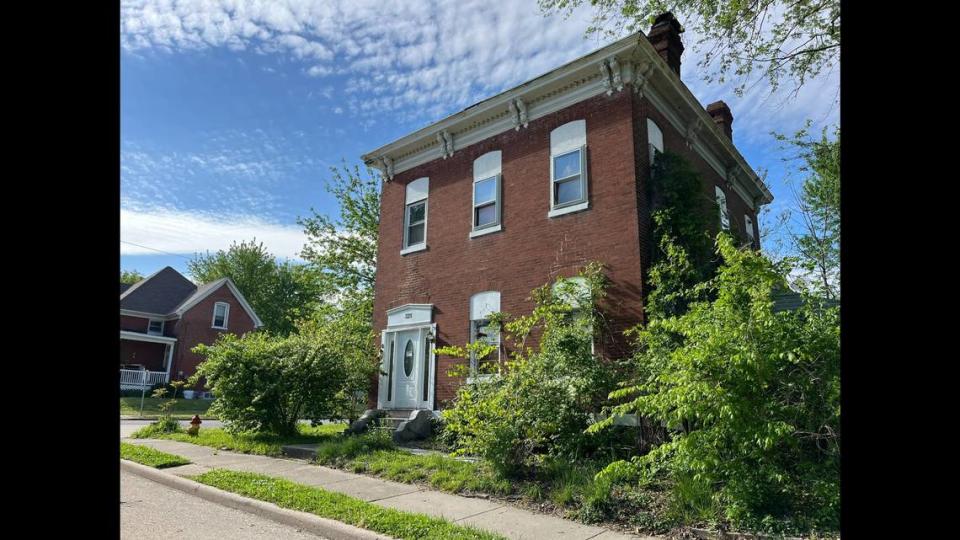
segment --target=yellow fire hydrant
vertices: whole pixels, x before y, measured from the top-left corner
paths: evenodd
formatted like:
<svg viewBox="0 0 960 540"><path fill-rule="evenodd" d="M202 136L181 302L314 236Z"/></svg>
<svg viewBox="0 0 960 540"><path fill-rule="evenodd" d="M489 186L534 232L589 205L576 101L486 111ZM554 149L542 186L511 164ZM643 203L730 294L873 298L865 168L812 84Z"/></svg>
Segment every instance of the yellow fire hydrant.
<svg viewBox="0 0 960 540"><path fill-rule="evenodd" d="M188 428L187 433L192 436L197 436L199 432L200 425L202 422L198 415L195 415L190 422L191 426Z"/></svg>

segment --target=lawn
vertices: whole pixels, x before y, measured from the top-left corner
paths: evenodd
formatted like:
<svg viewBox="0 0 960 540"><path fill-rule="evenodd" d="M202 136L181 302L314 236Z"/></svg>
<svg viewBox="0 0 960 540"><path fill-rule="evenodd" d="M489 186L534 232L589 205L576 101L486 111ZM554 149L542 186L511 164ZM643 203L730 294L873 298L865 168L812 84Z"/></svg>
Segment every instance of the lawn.
<svg viewBox="0 0 960 540"><path fill-rule="evenodd" d="M159 451L149 447L121 442L120 444L121 458L159 469L184 465L189 464L189 460L180 456Z"/></svg>
<svg viewBox="0 0 960 540"><path fill-rule="evenodd" d="M206 413L213 401L197 399L190 400L178 399L171 411L175 419L190 419L195 415L200 415L201 419L215 419L217 418ZM140 416L141 397L120 397L120 416ZM170 399L144 397L143 417L158 417L161 413L159 406Z"/></svg>
<svg viewBox="0 0 960 540"><path fill-rule="evenodd" d="M149 435L153 438L162 438L244 453L272 456L282 456L281 447L288 444L304 444L324 442L330 440L339 434L346 428L346 424L326 424L312 427L301 423L299 435L290 436L282 436L266 433L250 433L232 434L221 428L201 428L197 436L192 436L184 432L172 433L161 435ZM138 438L139 432L135 432L131 437Z"/></svg>
<svg viewBox="0 0 960 540"><path fill-rule="evenodd" d="M284 508L307 512L397 538L409 539L498 540L501 536L469 527L456 525L444 519L381 507L346 495L259 474L218 469L189 478L195 481L244 496L272 503Z"/></svg>
<svg viewBox="0 0 960 540"><path fill-rule="evenodd" d="M219 428L201 428L199 436L193 437L185 433L163 434L156 437L242 452L271 456L281 456L281 446L288 444L319 443L316 460L318 464L406 483L425 485L437 490L466 495L487 495L507 498L540 510L588 523L612 522L636 527L657 534L664 533L676 524L676 519L666 511L666 492L645 490L635 486L617 486L611 492L593 479L602 465L590 463L573 464L559 461L546 461L539 469L535 478L510 479L500 476L486 462L466 462L441 454L416 455L396 447L387 433L376 433L348 437L340 436L346 424L330 424L314 427L301 425L300 434L290 437L282 437L270 434L231 434Z"/></svg>

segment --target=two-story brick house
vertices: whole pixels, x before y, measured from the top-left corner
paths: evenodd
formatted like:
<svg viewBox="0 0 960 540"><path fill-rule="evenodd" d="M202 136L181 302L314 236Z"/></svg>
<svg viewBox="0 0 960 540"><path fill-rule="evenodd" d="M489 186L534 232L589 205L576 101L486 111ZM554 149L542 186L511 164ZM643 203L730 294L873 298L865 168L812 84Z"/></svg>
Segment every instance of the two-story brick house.
<svg viewBox="0 0 960 540"><path fill-rule="evenodd" d="M595 352L606 357L623 352L622 330L644 320L645 273L650 256L650 222L645 191L654 152L667 150L683 155L702 176L704 196L717 204L717 227L729 228L758 246L757 211L773 197L732 143L732 113L722 101L703 107L679 78L682 48L680 25L670 13L659 17L647 36L636 33L363 155L364 162L383 171L383 180L373 324L382 341L382 373L370 402L380 409L441 409L465 380L447 373L465 360L435 355L434 347L480 339L490 312L527 313L533 306L528 293L558 277L571 278L589 260L604 262L611 282L608 301L602 307L613 332L596 338Z"/></svg>
<svg viewBox="0 0 960 540"><path fill-rule="evenodd" d="M220 334L228 332L241 335L264 325L232 280L224 278L198 286L169 266L132 285L120 284L120 388L140 388L144 382L150 385L170 382L171 378L184 379L193 375L202 358L191 350L200 343L212 344Z"/></svg>

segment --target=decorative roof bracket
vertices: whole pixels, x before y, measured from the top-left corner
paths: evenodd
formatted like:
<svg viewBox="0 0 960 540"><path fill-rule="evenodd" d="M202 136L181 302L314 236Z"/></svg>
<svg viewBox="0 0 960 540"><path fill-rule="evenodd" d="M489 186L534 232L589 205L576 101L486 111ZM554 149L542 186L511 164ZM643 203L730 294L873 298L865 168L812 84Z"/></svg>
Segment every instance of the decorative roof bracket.
<svg viewBox="0 0 960 540"><path fill-rule="evenodd" d="M609 58L601 60L599 66L601 73L602 83L607 95L611 95L614 91L621 91L624 85L622 69L620 64L615 55Z"/></svg>
<svg viewBox="0 0 960 540"><path fill-rule="evenodd" d="M529 124L527 109L526 105L521 98L516 98L509 103L509 108L515 130L519 131L521 124L525 129Z"/></svg>
<svg viewBox="0 0 960 540"><path fill-rule="evenodd" d="M386 155L380 156L380 160L383 166L383 173L385 181L390 182L394 177L394 160Z"/></svg>
<svg viewBox="0 0 960 540"><path fill-rule="evenodd" d="M446 130L443 130L437 134L437 139L440 144L441 152L441 156L445 159L452 156L454 152L454 146L453 135Z"/></svg>

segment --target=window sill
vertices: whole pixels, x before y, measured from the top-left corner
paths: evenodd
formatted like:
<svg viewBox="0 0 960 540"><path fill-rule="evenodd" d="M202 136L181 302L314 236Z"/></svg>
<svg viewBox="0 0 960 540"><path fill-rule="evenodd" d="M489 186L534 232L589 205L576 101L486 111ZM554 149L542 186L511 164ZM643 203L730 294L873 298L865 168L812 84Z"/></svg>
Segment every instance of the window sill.
<svg viewBox="0 0 960 540"><path fill-rule="evenodd" d="M406 248L401 250L400 255L404 255L415 252L426 250L426 245L427 244L423 243Z"/></svg>
<svg viewBox="0 0 960 540"><path fill-rule="evenodd" d="M556 209L553 209L548 212L548 218L557 217L563 215L588 209L589 207L589 201L584 202L569 206Z"/></svg>
<svg viewBox="0 0 960 540"><path fill-rule="evenodd" d="M499 224L498 225L477 230L471 231L469 234L469 238L474 238L488 234L501 231L503 226Z"/></svg>
<svg viewBox="0 0 960 540"><path fill-rule="evenodd" d="M223 327L211 326L212 329L223 330L228 330L228 328L227 327Z"/></svg>

